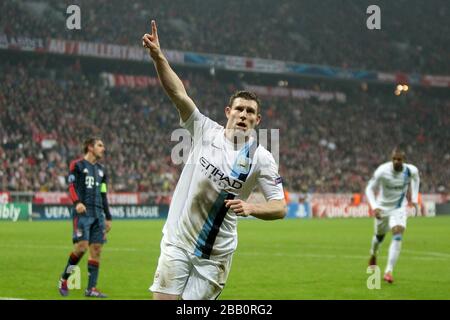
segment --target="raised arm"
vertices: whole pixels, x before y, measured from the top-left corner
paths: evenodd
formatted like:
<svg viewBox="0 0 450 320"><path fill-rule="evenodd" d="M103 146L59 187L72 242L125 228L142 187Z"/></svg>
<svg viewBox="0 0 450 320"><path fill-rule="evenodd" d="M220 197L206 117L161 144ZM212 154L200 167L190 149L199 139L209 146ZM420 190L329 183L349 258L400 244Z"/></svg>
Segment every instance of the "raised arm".
<svg viewBox="0 0 450 320"><path fill-rule="evenodd" d="M143 46L148 49L149 54L153 61L160 81L168 96L175 105L183 122L187 121L190 116L195 109L195 105L191 98L189 97L181 80L173 70L169 64L160 47L156 23L153 19L150 24L152 29L151 34L145 34L142 39Z"/></svg>

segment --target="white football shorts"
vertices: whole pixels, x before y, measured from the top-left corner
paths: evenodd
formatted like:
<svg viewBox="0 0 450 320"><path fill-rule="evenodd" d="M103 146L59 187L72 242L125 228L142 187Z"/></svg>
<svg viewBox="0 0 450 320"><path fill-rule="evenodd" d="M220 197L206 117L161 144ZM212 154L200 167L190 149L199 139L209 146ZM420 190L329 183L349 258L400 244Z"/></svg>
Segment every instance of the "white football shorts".
<svg viewBox="0 0 450 320"><path fill-rule="evenodd" d="M163 241L161 243L161 253L158 261L158 265L154 276L154 280L149 290L155 292L180 296L184 300L215 300L221 293L225 285L230 270L232 258L232 253L220 260L213 260L201 258L183 249Z"/></svg>
<svg viewBox="0 0 450 320"><path fill-rule="evenodd" d="M378 235L383 235L396 226L401 226L406 230L407 220L407 213L405 208L399 208L387 211L382 211L381 216L382 214L382 219L375 219L375 233Z"/></svg>

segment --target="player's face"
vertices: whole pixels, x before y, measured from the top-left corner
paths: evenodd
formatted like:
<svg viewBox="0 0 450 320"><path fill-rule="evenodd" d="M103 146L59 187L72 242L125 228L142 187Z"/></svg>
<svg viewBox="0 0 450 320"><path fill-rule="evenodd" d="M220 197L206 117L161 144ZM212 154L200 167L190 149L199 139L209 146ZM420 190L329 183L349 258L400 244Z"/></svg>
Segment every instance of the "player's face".
<svg viewBox="0 0 450 320"><path fill-rule="evenodd" d="M258 107L257 102L253 100L249 100L241 98L236 98L233 102L232 107L228 106L224 109L228 120L226 128L228 129L239 130L245 132L249 130L253 129L260 123L261 117L258 111Z"/></svg>
<svg viewBox="0 0 450 320"><path fill-rule="evenodd" d="M105 150L105 147L102 141L101 140L97 140L95 143L92 151L94 155L97 159L99 159L103 158Z"/></svg>
<svg viewBox="0 0 450 320"><path fill-rule="evenodd" d="M393 153L392 158L393 166L395 171L401 172L403 170L404 156L402 153Z"/></svg>

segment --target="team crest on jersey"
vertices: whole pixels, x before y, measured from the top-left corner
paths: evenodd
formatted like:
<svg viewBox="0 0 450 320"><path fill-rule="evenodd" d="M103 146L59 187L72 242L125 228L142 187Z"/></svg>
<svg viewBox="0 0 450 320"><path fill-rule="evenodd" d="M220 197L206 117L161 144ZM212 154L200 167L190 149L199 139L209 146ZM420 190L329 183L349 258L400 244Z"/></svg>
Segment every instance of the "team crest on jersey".
<svg viewBox="0 0 450 320"><path fill-rule="evenodd" d="M99 170L98 173L100 177L103 177L104 174L102 170Z"/></svg>
<svg viewBox="0 0 450 320"><path fill-rule="evenodd" d="M240 174L248 174L250 169L250 165L251 159L245 156L246 155L241 155L236 161L236 166L234 171L235 171Z"/></svg>
<svg viewBox="0 0 450 320"><path fill-rule="evenodd" d="M83 173L88 174L89 172L87 168L86 167L83 171Z"/></svg>

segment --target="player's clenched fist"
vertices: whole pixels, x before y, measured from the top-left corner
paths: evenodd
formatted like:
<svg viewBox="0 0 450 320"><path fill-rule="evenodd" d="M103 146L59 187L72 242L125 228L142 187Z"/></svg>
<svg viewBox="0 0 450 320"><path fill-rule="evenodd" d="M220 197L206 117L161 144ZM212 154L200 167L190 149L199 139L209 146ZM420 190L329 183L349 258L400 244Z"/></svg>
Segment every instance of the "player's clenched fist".
<svg viewBox="0 0 450 320"><path fill-rule="evenodd" d="M77 213L80 214L82 214L86 212L86 208L84 204L83 203L79 203L75 206L77 207L75 208Z"/></svg>
<svg viewBox="0 0 450 320"><path fill-rule="evenodd" d="M146 33L142 38L142 43L145 48L149 49L149 53L152 58L154 59L158 57L158 56L161 52L158 36L156 23L153 19L151 22L151 34Z"/></svg>
<svg viewBox="0 0 450 320"><path fill-rule="evenodd" d="M253 213L252 208L253 208L252 204L250 204L241 200L225 200L225 205L226 207L231 209L237 216L242 216L246 217L252 214Z"/></svg>
<svg viewBox="0 0 450 320"><path fill-rule="evenodd" d="M382 213L381 209L378 208L374 210L374 215L376 219L380 219L382 218L381 213Z"/></svg>

